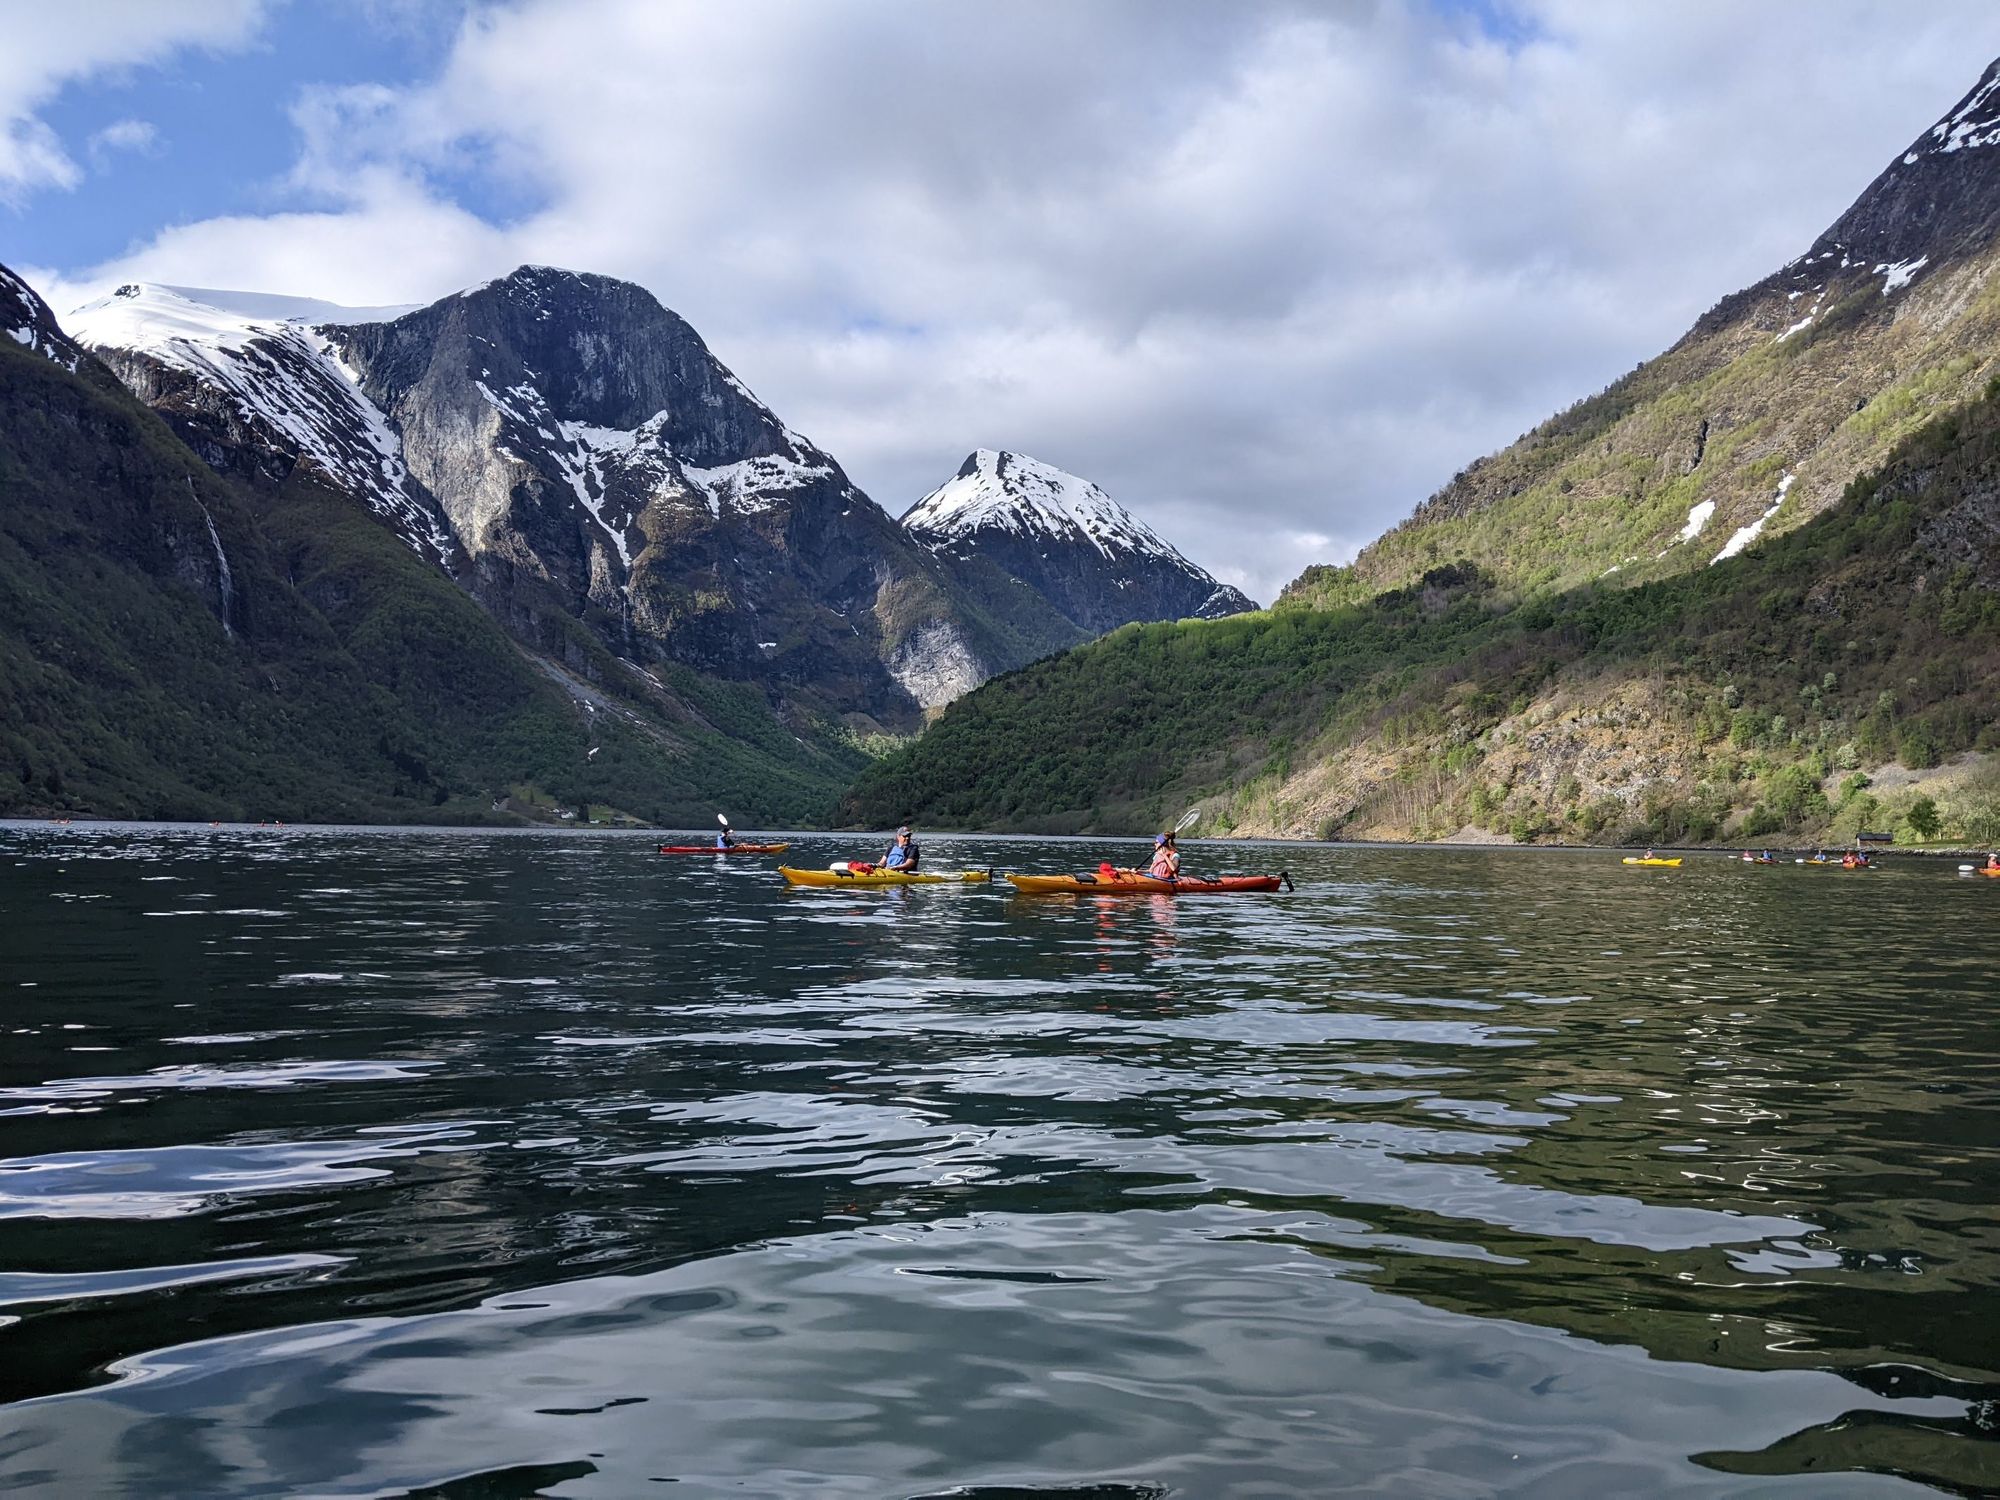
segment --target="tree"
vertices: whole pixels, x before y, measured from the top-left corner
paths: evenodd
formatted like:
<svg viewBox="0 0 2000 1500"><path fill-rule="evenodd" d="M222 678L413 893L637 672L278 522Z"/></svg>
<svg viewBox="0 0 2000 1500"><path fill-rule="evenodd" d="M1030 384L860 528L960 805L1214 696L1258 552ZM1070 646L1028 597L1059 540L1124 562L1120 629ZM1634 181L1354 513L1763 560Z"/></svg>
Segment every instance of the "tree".
<svg viewBox="0 0 2000 1500"><path fill-rule="evenodd" d="M1908 825L1921 841L1929 841L1937 836L1941 826L1941 821L1934 799L1928 796L1921 796L1916 799L1906 817Z"/></svg>

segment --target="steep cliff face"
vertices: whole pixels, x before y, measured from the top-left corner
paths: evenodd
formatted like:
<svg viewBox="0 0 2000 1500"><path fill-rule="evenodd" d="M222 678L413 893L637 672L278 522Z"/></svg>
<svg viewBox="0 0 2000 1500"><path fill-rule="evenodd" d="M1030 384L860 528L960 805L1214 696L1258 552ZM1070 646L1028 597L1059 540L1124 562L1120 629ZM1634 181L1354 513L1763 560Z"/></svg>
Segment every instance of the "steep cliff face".
<svg viewBox="0 0 2000 1500"><path fill-rule="evenodd" d="M1135 621L1190 617L1215 618L1254 609L1255 602L1201 570L1094 484L1022 454L981 449L968 456L953 478L918 502L901 518L904 529L932 552L959 563L982 559L1031 587L1085 636L1097 635Z"/></svg>
<svg viewBox="0 0 2000 1500"><path fill-rule="evenodd" d="M1312 569L1286 591L1287 603L1334 603L1402 586L1444 560L1469 559L1515 588L1562 588L1600 578L1630 583L1706 566L1799 525L1832 505L1853 475L1876 465L1929 419L1977 394L2000 363L2000 63L1958 104L1884 170L1846 213L1793 262L1714 306L1673 348L1494 455L1476 461L1345 569Z"/></svg>
<svg viewBox="0 0 2000 1500"><path fill-rule="evenodd" d="M695 331L636 285L549 268L529 267L391 322L330 330L329 339L400 435L410 472L437 498L471 561L473 590L515 628L532 635L541 614L583 617L619 652L758 682L891 725L907 725L916 706L883 661L895 648L874 608L885 584L906 576L938 586L932 570L829 456L787 428L711 355Z"/></svg>

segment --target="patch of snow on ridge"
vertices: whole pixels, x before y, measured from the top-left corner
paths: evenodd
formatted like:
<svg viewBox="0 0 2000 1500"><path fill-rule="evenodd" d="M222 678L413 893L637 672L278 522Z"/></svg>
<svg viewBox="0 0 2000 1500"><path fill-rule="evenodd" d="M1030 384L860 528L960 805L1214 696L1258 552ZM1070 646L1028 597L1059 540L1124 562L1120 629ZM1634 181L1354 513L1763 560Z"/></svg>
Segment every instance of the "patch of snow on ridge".
<svg viewBox="0 0 2000 1500"><path fill-rule="evenodd" d="M306 297L161 284L159 289L192 302L245 318L262 321L282 321L329 325L346 325L392 321L424 307L419 303L356 307Z"/></svg>
<svg viewBox="0 0 2000 1500"><path fill-rule="evenodd" d="M789 455L775 454L751 458L711 468L684 467L686 477L707 499L712 513L719 518L725 498L740 513L755 513L771 509L787 494L834 476L834 469L829 462L807 462ZM802 450L810 456L817 451L805 446Z"/></svg>
<svg viewBox="0 0 2000 1500"><path fill-rule="evenodd" d="M951 480L922 499L902 517L902 526L927 543L962 538L987 527L1021 535L1082 536L1107 558L1138 553L1184 562L1179 553L1092 483L1037 460L1009 452L982 449L974 452Z"/></svg>
<svg viewBox="0 0 2000 1500"><path fill-rule="evenodd" d="M1914 260L1892 264L1884 263L1876 265L1873 271L1886 277L1882 293L1886 297L1909 283L1928 262L1928 256L1922 256Z"/></svg>
<svg viewBox="0 0 2000 1500"><path fill-rule="evenodd" d="M1716 509L1716 502L1712 500L1704 500L1691 507L1685 524L1675 539L1678 542L1692 541L1701 534Z"/></svg>
<svg viewBox="0 0 2000 1500"><path fill-rule="evenodd" d="M1915 164L1924 154L1942 154L1988 146L2000 141L2000 98L1996 98L1996 90L2000 90L2000 72L1984 80L1959 108L1931 129L1902 160L1905 165Z"/></svg>
<svg viewBox="0 0 2000 1500"><path fill-rule="evenodd" d="M1776 514L1794 480L1794 474L1788 473L1781 478L1773 502L1756 520L1738 529L1711 561L1711 566L1739 554L1758 537L1768 520Z"/></svg>

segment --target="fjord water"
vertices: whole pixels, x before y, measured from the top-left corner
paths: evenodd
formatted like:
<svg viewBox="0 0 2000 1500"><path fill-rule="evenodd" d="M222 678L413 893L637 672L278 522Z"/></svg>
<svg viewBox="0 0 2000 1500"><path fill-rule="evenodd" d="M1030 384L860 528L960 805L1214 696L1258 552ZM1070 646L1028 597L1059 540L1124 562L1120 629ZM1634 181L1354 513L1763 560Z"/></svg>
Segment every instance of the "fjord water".
<svg viewBox="0 0 2000 1500"><path fill-rule="evenodd" d="M787 892L767 861L660 858L650 836L15 826L0 832L0 1484L8 1496L566 1495L894 1496L1856 1496L2000 1492L2000 889L1918 860L1866 875L1695 859L1678 871L1625 869L1605 853L1190 846L1190 869L1290 868L1299 889L1278 898L1016 898L1002 887ZM931 860L1052 871L1090 866L1103 850L1074 843L937 839ZM789 858L807 865L866 851L855 840L800 838Z"/></svg>

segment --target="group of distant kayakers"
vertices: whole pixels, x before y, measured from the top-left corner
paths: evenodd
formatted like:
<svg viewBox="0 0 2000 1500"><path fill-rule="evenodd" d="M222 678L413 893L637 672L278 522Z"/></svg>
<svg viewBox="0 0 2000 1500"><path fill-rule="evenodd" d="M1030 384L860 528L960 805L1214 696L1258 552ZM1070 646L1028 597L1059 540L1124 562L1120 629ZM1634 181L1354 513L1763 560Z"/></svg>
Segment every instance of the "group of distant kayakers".
<svg viewBox="0 0 2000 1500"><path fill-rule="evenodd" d="M1176 833L1170 829L1155 836L1153 854L1148 866L1116 869L1117 874L1161 880L1177 880L1181 871L1181 856L1178 850ZM876 868L914 873L920 869L921 849L909 825L898 827L894 840L874 866L855 865L850 868L863 869ZM724 825L718 833L714 847L719 851L727 851L738 847L732 828Z"/></svg>

